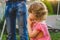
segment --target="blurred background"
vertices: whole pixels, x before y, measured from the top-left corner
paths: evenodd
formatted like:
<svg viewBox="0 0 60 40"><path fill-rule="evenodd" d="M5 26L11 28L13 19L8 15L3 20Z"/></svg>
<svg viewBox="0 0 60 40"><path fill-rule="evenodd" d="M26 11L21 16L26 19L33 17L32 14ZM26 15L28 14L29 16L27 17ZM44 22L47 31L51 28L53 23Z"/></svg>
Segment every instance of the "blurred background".
<svg viewBox="0 0 60 40"><path fill-rule="evenodd" d="M40 2L41 1L45 3L48 9L49 13L48 15L50 16L55 15L57 15L58 3L59 1L59 10L58 15L60 15L60 0L27 0L27 8L29 4L35 1L39 1ZM4 16L5 10L5 4L4 0L0 0L0 35L3 27L3 26L5 18ZM52 40L60 40L60 31L57 32L51 31L50 32ZM3 39L4 40L6 40L7 34L6 27L5 29ZM17 26L16 32L17 34L17 39L19 40L19 37L18 34L19 36L18 32L18 28Z"/></svg>

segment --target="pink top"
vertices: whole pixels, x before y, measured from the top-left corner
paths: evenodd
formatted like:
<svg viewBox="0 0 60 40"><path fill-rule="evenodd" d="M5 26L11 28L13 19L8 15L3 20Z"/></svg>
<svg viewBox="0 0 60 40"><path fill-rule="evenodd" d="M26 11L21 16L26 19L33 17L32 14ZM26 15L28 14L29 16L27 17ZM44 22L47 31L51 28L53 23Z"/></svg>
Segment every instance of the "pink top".
<svg viewBox="0 0 60 40"><path fill-rule="evenodd" d="M37 36L33 38L30 38L30 40L51 40L50 37L48 30L46 23L40 22L39 23L35 23L32 28L32 32L34 30L42 31L44 35L43 37L37 38L36 39ZM37 35L39 35L38 33Z"/></svg>

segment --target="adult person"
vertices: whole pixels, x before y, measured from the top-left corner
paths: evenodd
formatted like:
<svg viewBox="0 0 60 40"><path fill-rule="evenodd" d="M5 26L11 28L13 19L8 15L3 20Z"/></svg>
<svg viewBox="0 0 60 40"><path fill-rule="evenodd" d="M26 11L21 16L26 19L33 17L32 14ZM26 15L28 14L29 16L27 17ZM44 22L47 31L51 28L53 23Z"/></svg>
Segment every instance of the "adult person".
<svg viewBox="0 0 60 40"><path fill-rule="evenodd" d="M16 18L17 16L19 30L20 38L20 40L28 40L28 33L27 35L28 31L27 33L26 23L27 25L26 16L27 11L26 6L26 0L4 0L6 1L6 5L5 16L7 25L8 35L7 40L16 40Z"/></svg>

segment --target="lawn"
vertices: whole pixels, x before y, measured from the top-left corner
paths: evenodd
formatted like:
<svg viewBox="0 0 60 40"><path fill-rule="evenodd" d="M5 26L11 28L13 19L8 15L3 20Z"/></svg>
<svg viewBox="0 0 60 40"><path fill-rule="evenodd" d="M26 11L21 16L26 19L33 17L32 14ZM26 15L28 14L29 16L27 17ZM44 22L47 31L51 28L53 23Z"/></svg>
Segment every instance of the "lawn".
<svg viewBox="0 0 60 40"><path fill-rule="evenodd" d="M2 39L2 40L6 40L7 35L4 35ZM21 38L17 35L16 34L17 40L19 40Z"/></svg>
<svg viewBox="0 0 60 40"><path fill-rule="evenodd" d="M60 40L60 32L50 32L50 33L52 40Z"/></svg>
<svg viewBox="0 0 60 40"><path fill-rule="evenodd" d="M60 40L60 32L50 32L51 38L53 40ZM2 40L6 40L6 35L4 35ZM19 40L20 39L18 35L17 36L17 40Z"/></svg>

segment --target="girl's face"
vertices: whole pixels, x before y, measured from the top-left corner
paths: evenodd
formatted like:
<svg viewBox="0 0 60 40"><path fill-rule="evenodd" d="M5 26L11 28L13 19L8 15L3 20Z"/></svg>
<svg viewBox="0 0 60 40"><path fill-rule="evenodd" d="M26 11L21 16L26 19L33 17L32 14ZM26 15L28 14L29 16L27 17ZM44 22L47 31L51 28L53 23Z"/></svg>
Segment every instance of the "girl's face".
<svg viewBox="0 0 60 40"><path fill-rule="evenodd" d="M29 17L30 21L34 22L35 21L36 21L35 15L31 13L30 12Z"/></svg>
<svg viewBox="0 0 60 40"><path fill-rule="evenodd" d="M34 14L30 13L29 16L30 21L33 22L37 22L42 21L47 19L47 14L45 14L42 18L42 20L39 19L41 18L37 19Z"/></svg>

